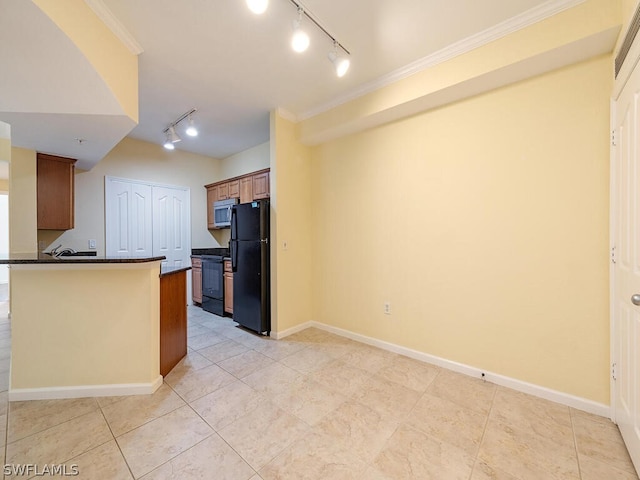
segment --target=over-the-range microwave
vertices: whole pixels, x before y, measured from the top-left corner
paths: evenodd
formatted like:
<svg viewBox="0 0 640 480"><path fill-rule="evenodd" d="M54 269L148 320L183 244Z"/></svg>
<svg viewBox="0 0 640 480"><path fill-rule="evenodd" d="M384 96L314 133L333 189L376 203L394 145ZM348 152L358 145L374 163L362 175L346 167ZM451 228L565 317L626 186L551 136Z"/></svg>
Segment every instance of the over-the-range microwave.
<svg viewBox="0 0 640 480"><path fill-rule="evenodd" d="M234 199L223 200L214 202L213 207L214 228L225 228L231 226L231 216L232 206L238 204L238 198L232 198Z"/></svg>

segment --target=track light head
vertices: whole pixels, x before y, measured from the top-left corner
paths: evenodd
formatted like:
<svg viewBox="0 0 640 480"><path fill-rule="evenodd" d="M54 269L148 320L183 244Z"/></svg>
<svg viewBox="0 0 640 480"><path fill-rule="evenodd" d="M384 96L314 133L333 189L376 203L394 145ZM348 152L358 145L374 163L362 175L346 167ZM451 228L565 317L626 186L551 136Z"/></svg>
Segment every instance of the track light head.
<svg viewBox="0 0 640 480"><path fill-rule="evenodd" d="M194 124L193 119L190 114L189 117L188 126L185 132L186 134L192 137L196 137L198 135L198 131Z"/></svg>
<svg viewBox="0 0 640 480"><path fill-rule="evenodd" d="M168 150L173 150L176 148L171 140L171 138L169 133L168 130L165 134L165 141L163 145L164 148Z"/></svg>
<svg viewBox="0 0 640 480"><path fill-rule="evenodd" d="M294 32L291 41L291 45L294 51L300 53L306 51L308 48L310 43L310 39L308 35L301 27L301 22L304 11L302 7L298 7L298 18L293 21L293 30Z"/></svg>
<svg viewBox="0 0 640 480"><path fill-rule="evenodd" d="M257 14L261 14L265 12L268 6L268 0L246 0L246 3L248 7L253 13Z"/></svg>
<svg viewBox="0 0 640 480"><path fill-rule="evenodd" d="M176 143L181 141L181 139L175 130L175 126L171 125L168 130L168 137L171 142L172 143Z"/></svg>
<svg viewBox="0 0 640 480"><path fill-rule="evenodd" d="M329 60L333 63L336 74L339 78L344 76L347 72L350 66L350 59L346 56L339 56L338 51L339 44L334 40L334 46L333 50L328 55Z"/></svg>

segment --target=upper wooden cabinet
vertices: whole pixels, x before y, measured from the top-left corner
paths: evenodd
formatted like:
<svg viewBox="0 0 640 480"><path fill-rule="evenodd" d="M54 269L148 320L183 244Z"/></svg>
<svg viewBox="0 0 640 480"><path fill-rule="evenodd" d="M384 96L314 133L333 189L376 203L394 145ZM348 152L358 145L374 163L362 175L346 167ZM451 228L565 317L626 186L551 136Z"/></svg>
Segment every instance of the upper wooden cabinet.
<svg viewBox="0 0 640 480"><path fill-rule="evenodd" d="M74 181L75 159L61 157L38 153L37 158L37 228L41 230L66 230L74 228Z"/></svg>
<svg viewBox="0 0 640 480"><path fill-rule="evenodd" d="M211 188L207 188L207 222L209 230L214 228L214 216L212 207L214 202L217 201L217 197L218 191L217 187L213 187Z"/></svg>
<svg viewBox="0 0 640 480"><path fill-rule="evenodd" d="M260 199L269 198L270 194L269 175L269 171L254 175L253 176L253 199Z"/></svg>
<svg viewBox="0 0 640 480"><path fill-rule="evenodd" d="M228 198L239 198L240 196L240 185L239 187L240 181L238 180L233 180L235 181L230 181L228 184Z"/></svg>
<svg viewBox="0 0 640 480"><path fill-rule="evenodd" d="M240 199L240 203L245 203L249 202L253 200L253 176L249 176L241 179L240 182L240 193L239 197Z"/></svg>
<svg viewBox="0 0 640 480"><path fill-rule="evenodd" d="M269 169L265 169L245 175L227 180L206 185L207 193L207 211L208 219L207 224L209 229L214 229L213 208L213 203L217 201L233 198L238 198L240 203L246 203L254 200L270 198L270 184Z"/></svg>

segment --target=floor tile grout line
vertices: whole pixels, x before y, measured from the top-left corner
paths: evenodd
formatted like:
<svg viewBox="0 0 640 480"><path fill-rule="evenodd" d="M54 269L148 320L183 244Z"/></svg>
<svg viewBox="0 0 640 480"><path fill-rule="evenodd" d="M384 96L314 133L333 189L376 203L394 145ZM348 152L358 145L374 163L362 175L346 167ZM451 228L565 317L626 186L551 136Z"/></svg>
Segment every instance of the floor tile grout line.
<svg viewBox="0 0 640 480"><path fill-rule="evenodd" d="M491 417L491 415L495 405L495 399L497 395L499 386L494 385L494 389L489 410L486 415L485 425L484 426L483 431L475 458L473 467L471 471L470 478L472 477L477 466L480 461L480 453L482 448Z"/></svg>
<svg viewBox="0 0 640 480"><path fill-rule="evenodd" d="M114 442L128 469L132 479L135 479L135 476L127 459L123 452L119 443L109 423L103 410L101 405L96 401L106 424L112 436Z"/></svg>
<svg viewBox="0 0 640 480"><path fill-rule="evenodd" d="M580 462L580 457L578 449L578 444L574 421L574 414L572 409L569 407L569 413L572 433L575 453L576 455L576 461L578 469L578 474L580 479L582 479L582 468Z"/></svg>

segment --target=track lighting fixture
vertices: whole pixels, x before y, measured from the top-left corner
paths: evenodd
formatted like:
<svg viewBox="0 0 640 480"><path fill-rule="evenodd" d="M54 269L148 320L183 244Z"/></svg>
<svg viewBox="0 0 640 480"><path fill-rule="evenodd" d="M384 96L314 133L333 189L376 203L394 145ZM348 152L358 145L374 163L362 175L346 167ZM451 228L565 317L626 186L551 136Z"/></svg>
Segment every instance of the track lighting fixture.
<svg viewBox="0 0 640 480"><path fill-rule="evenodd" d="M185 132L188 136L194 137L198 135L198 131L194 124L193 119L191 115L189 115L188 120L188 126Z"/></svg>
<svg viewBox="0 0 640 480"><path fill-rule="evenodd" d="M302 7L298 6L298 15L297 19L293 21L293 33L291 41L291 45L293 50L300 53L306 51L310 43L310 39L308 34L303 30L301 26L302 16L304 12Z"/></svg>
<svg viewBox="0 0 640 480"><path fill-rule="evenodd" d="M257 14L261 14L265 12L268 6L268 0L246 0L246 3L248 7L253 13Z"/></svg>
<svg viewBox="0 0 640 480"><path fill-rule="evenodd" d="M163 132L165 136L164 148L171 150L175 150L175 143L179 142L182 140L176 131L176 126L185 119L188 119L188 126L185 132L188 136L194 137L198 135L198 132L193 121L192 114L196 113L196 109L194 108L179 117L165 128Z"/></svg>
<svg viewBox="0 0 640 480"><path fill-rule="evenodd" d="M165 141L163 145L164 148L168 150L173 150L176 148L171 140L171 138L169 132L166 132L165 135Z"/></svg>
<svg viewBox="0 0 640 480"><path fill-rule="evenodd" d="M291 41L291 45L294 51L299 52L303 52L307 50L310 44L310 36L301 28L302 19L303 15L320 29L333 42L333 50L329 54L329 59L332 63L338 77L344 76L348 70L350 65L350 52L313 17L302 5L298 0L289 0L296 7L298 16L293 22L293 35ZM255 13L260 14L264 12L268 5L268 0L246 0L248 8ZM338 51L339 49L343 51L346 56L340 55Z"/></svg>
<svg viewBox="0 0 640 480"><path fill-rule="evenodd" d="M342 56L338 55L338 44L334 40L334 46L333 50L328 55L329 60L331 61L334 66L336 73L337 77L343 77L348 70L350 66L350 62L349 58Z"/></svg>

